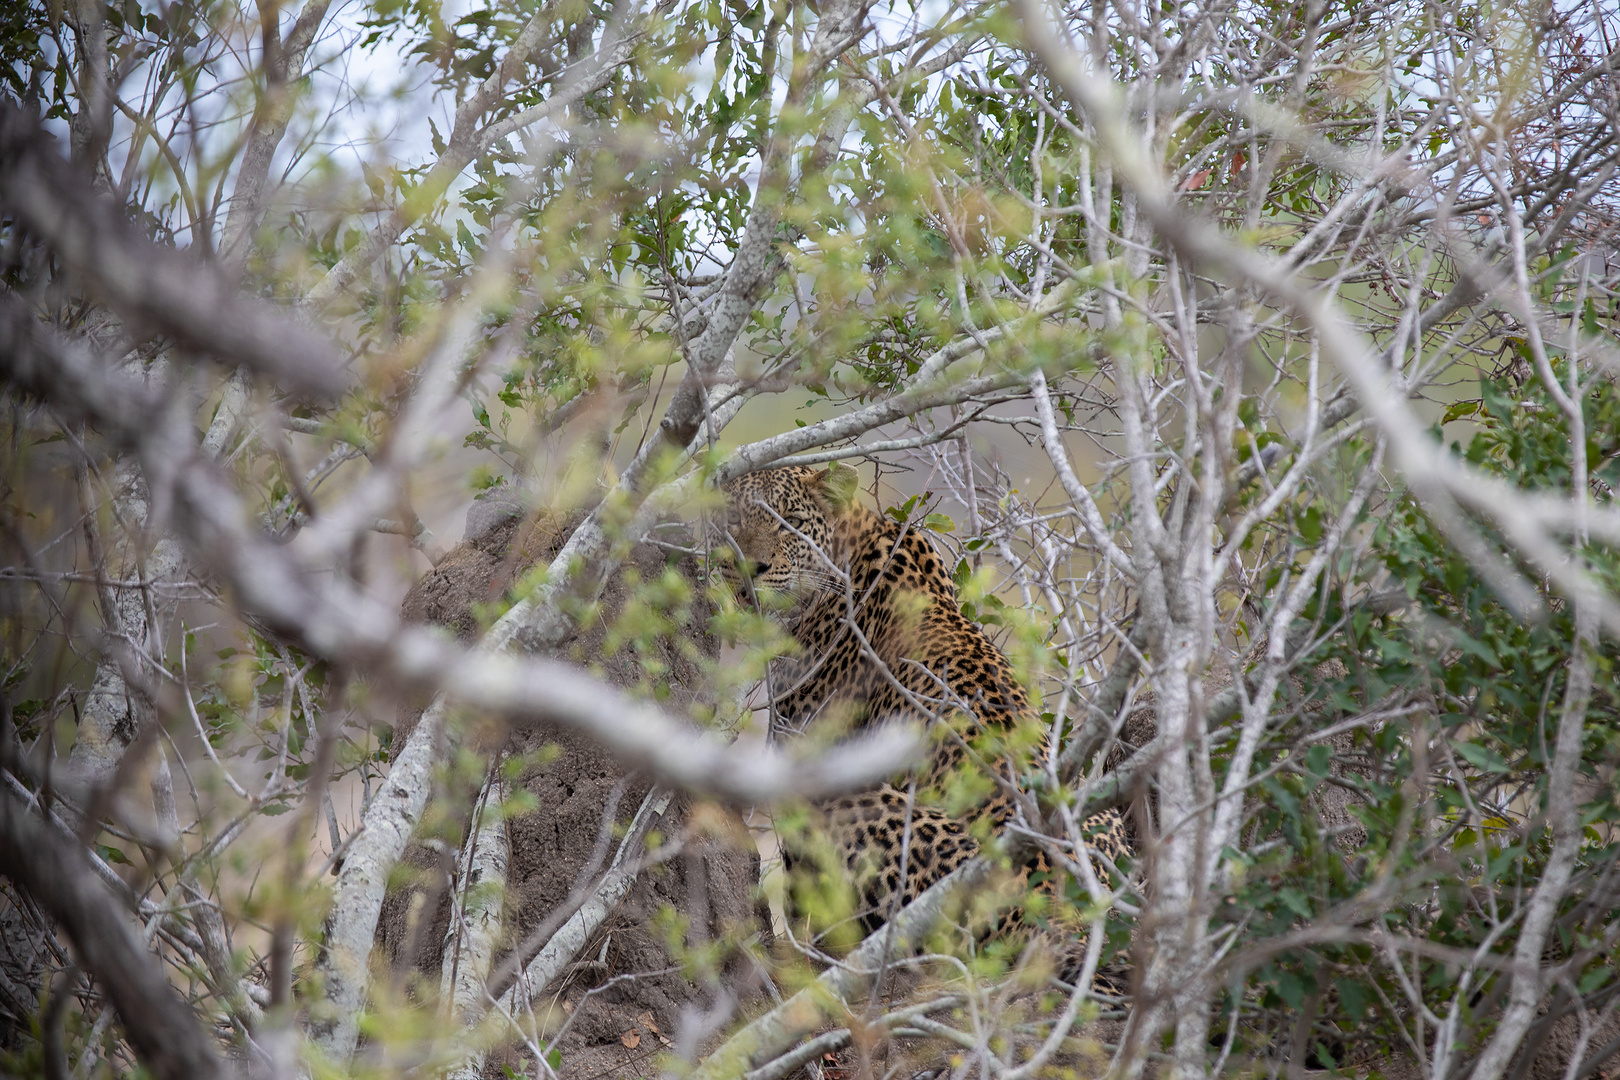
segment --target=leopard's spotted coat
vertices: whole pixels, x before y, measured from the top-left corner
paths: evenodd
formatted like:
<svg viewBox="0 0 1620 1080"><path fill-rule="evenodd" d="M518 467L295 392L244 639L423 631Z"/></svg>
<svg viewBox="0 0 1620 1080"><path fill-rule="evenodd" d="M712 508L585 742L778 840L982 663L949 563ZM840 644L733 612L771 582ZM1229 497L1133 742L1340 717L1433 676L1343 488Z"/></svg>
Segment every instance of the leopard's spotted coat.
<svg viewBox="0 0 1620 1080"><path fill-rule="evenodd" d="M746 563L753 587L772 589L791 603L782 618L802 649L772 671L777 718L797 728L822 718L857 726L892 719L947 719L964 738L943 737L917 780L923 786L962 763L966 741L989 729L1012 731L1031 719L1029 698L1002 652L961 610L957 590L942 559L920 531L862 508L853 499L853 469L786 467L746 475L722 485L727 499L726 532ZM998 828L1012 815L1014 803L1004 795L991 796L975 811L960 817L915 801L891 783L876 790L828 801L820 807L823 832L846 868L856 874L862 921L868 931L882 922L897 900L904 903L978 853L970 826L985 816ZM1128 852L1123 821L1111 810L1085 822L1089 841L1116 861ZM992 762L1006 776L1006 760ZM908 824L911 843L901 851Z"/></svg>

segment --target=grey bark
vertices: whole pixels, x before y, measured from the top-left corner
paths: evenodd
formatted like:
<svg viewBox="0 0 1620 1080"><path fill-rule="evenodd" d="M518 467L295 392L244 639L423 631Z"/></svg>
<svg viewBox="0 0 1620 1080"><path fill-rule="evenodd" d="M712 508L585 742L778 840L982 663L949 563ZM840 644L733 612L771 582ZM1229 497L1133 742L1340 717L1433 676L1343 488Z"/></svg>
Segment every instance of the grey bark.
<svg viewBox="0 0 1620 1080"><path fill-rule="evenodd" d="M452 914L451 929L444 946L445 961L441 978L441 1001L448 1002L448 1015L469 1027L475 1025L486 1008L485 983L502 934L504 897L509 861L508 841L504 821L476 821L458 860L455 883L460 893ZM483 1055L475 1055L450 1074L452 1080L474 1080L482 1074ZM499 807L506 795L506 785L498 779L486 786L486 815L490 805Z"/></svg>
<svg viewBox="0 0 1620 1080"><path fill-rule="evenodd" d="M54 154L40 126L18 106L0 100L0 205L24 228L48 245L70 275L119 315L134 333L166 334L179 348L218 358L229 365L246 364L268 375L286 389L319 397L332 396L342 390L344 362L331 342L286 314L239 293L218 268L199 263L177 251L157 246L139 234L116 202L93 191L74 169Z"/></svg>
<svg viewBox="0 0 1620 1080"><path fill-rule="evenodd" d="M915 955L953 900L986 883L992 869L987 861L978 857L930 887L889 920L881 931L871 935L841 962L823 972L816 982L742 1028L713 1053L691 1074L691 1080L725 1080L742 1075L785 1052L797 1040L821 1027L829 1015L861 1010L873 979L894 962Z"/></svg>
<svg viewBox="0 0 1620 1080"><path fill-rule="evenodd" d="M1592 695L1597 638L1594 613L1578 601L1575 611L1576 631L1546 790L1546 819L1554 842L1545 868L1530 898L1513 956L1515 960L1508 1003L1496 1031L1476 1062L1471 1080L1497 1080L1509 1065L1536 1016L1536 1009L1547 987L1548 977L1541 967L1543 949L1572 876L1583 839L1579 808L1579 772L1586 711Z"/></svg>
<svg viewBox="0 0 1620 1080"><path fill-rule="evenodd" d="M126 456L118 459L113 470L112 518L124 526L113 530L104 573L119 580L140 579L148 588L109 590L111 603L102 607L102 632L106 646L81 709L78 730L67 763L73 778L94 789L110 783L122 758L140 730L150 722L151 703L128 684L119 652L129 664L145 667L151 657L162 655L163 625L150 621L149 614L165 615L171 601L149 587L176 582L182 577L185 564L182 548L170 537L160 537L149 552L142 552L142 540L149 535L150 496L137 460Z"/></svg>
<svg viewBox="0 0 1620 1080"><path fill-rule="evenodd" d="M0 790L0 870L39 904L62 927L84 967L94 976L123 1021L127 1038L141 1060L155 1075L172 1080L212 1080L225 1075L210 1036L199 1026L190 1007L168 981L158 958L147 948L116 897L89 866L75 838L37 818L8 788Z"/></svg>
<svg viewBox="0 0 1620 1080"><path fill-rule="evenodd" d="M333 392L341 385L342 363L328 341L233 291L230 281L245 258L262 213L270 164L285 134L293 100L291 91L327 9L328 0L315 0L301 13L285 41L264 58L269 87L245 146L225 230L225 263L231 275L151 245L124 220L122 210L81 178L86 170L96 178L110 121L112 89L106 83L106 50L98 3L81 4L80 31L100 48L87 54L96 67L86 84L85 107L74 123L74 169L65 168L23 111L0 101L0 200L57 252L64 265L136 326L155 324L183 344L215 351L223 360L257 363L296 388ZM144 588L103 590L100 604L104 646L82 706L68 768L71 780L94 792L110 782L138 732L149 722L150 703L128 683L126 664L141 668L164 654L165 621L174 603L160 587L180 581L187 571L184 551L150 516L150 494L137 459L124 455L114 462L106 563L93 569L118 580L141 579ZM246 1018L255 1012L233 969L222 916L190 874L181 884L193 902L190 909L211 979L230 1007ZM14 904L0 912L0 931L9 946L0 962L7 982L37 992L43 961ZM240 370L232 376L201 446L212 457L224 453L247 405L247 381ZM88 491L86 528L103 536L97 502ZM60 810L76 828L80 808L64 802Z"/></svg>

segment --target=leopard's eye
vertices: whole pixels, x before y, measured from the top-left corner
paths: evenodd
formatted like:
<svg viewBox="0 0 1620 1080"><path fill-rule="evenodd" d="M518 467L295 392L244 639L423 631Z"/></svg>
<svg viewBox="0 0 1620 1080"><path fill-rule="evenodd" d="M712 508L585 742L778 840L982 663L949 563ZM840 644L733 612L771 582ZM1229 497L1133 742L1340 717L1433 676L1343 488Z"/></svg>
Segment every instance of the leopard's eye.
<svg viewBox="0 0 1620 1080"><path fill-rule="evenodd" d="M791 512L783 516L785 521L793 528L802 530L808 522L808 517L802 513L796 512Z"/></svg>

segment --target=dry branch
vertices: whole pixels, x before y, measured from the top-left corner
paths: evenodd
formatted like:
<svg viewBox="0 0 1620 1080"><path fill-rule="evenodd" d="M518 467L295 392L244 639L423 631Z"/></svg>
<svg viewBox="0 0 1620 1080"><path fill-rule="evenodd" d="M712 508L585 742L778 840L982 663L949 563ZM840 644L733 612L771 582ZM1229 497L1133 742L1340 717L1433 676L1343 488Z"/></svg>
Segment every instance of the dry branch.
<svg viewBox="0 0 1620 1080"><path fill-rule="evenodd" d="M79 347L39 325L13 297L0 300L0 365L7 380L94 424L141 454L149 476L162 477L172 486L176 526L200 562L229 584L243 609L317 656L371 675L381 687L446 694L451 701L506 716L515 726L549 722L584 732L626 761L675 787L749 804L794 794L813 798L856 789L900 769L916 746L915 736L892 727L805 761L768 749L730 746L557 660L521 659L455 645L433 631L402 625L396 613L342 582L326 579L322 570L296 561L285 545L274 544L245 524L248 516L227 476L185 446L186 435L153 420L168 411L162 391L120 376ZM511 612L490 631L493 640L514 641L504 626Z"/></svg>
<svg viewBox="0 0 1620 1080"><path fill-rule="evenodd" d="M38 819L8 788L0 788L0 868L62 926L83 964L108 995L123 1022L127 1037L144 1064L156 1075L167 1080L212 1080L225 1074L211 1038L164 974L159 959L146 947L115 896L90 867L76 839Z"/></svg>
<svg viewBox="0 0 1620 1080"><path fill-rule="evenodd" d="M223 363L249 365L289 391L321 398L335 397L345 386L345 361L332 344L288 314L237 293L217 267L202 264L174 250L155 245L130 225L117 203L92 191L88 183L54 152L48 137L31 116L12 102L0 101L0 207L51 248L66 267L139 332L167 335L178 347L215 357Z"/></svg>
<svg viewBox="0 0 1620 1080"><path fill-rule="evenodd" d="M924 891L835 966L828 968L814 983L744 1027L717 1049L692 1074L692 1080L725 1080L748 1073L788 1050L797 1040L821 1027L831 1015L861 1010L860 998L868 992L873 979L890 964L917 954L930 933L956 898L984 884L991 874L991 864L983 857L974 859Z"/></svg>

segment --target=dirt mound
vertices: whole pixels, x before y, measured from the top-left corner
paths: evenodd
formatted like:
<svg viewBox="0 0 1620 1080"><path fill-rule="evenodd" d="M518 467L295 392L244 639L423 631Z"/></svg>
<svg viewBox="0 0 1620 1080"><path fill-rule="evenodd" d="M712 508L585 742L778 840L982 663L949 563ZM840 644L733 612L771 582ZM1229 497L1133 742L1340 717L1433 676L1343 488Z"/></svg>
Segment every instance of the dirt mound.
<svg viewBox="0 0 1620 1080"><path fill-rule="evenodd" d="M655 1076L660 1053L696 1037L704 1012L726 1008L732 994L747 995L753 982L746 961L734 961L718 976L689 978L674 966L664 935L683 933L689 947L768 922L757 917L758 858L739 819L710 808L702 816L708 828L673 859L646 872L560 978L533 1000L539 1012L549 1003L553 1027L569 1022L560 1049L563 1075ZM510 855L504 949L514 947L570 893L592 855L617 785L624 781L613 815L621 836L652 788L645 777L631 776L589 740L566 731L517 732L505 745L505 754L531 760L519 782L535 800L535 809L507 821ZM474 640L497 603L530 566L553 557L576 523L549 517L525 518L499 507L469 516L469 536L412 588L401 609L409 620L446 626L464 640ZM716 655L702 599L692 602L681 626L686 644L665 638L639 653L627 645L608 653L608 632L637 580L654 580L672 564L663 550L640 544L606 586L591 624L557 651L622 688L655 692L676 711L693 702L706 682L696 658ZM418 994L437 986L456 853L480 776L450 782L427 817L439 819L434 833L406 855L414 879L390 894L379 928L379 942L401 976L416 972ZM693 816L687 802L677 796L655 827L666 837L677 835ZM492 1054L485 1075L498 1076L503 1063L525 1072L516 1052ZM402 717L392 745L401 746L421 712ZM652 926L656 914L669 909L680 915L679 924ZM690 578L695 568L685 559L673 565Z"/></svg>

